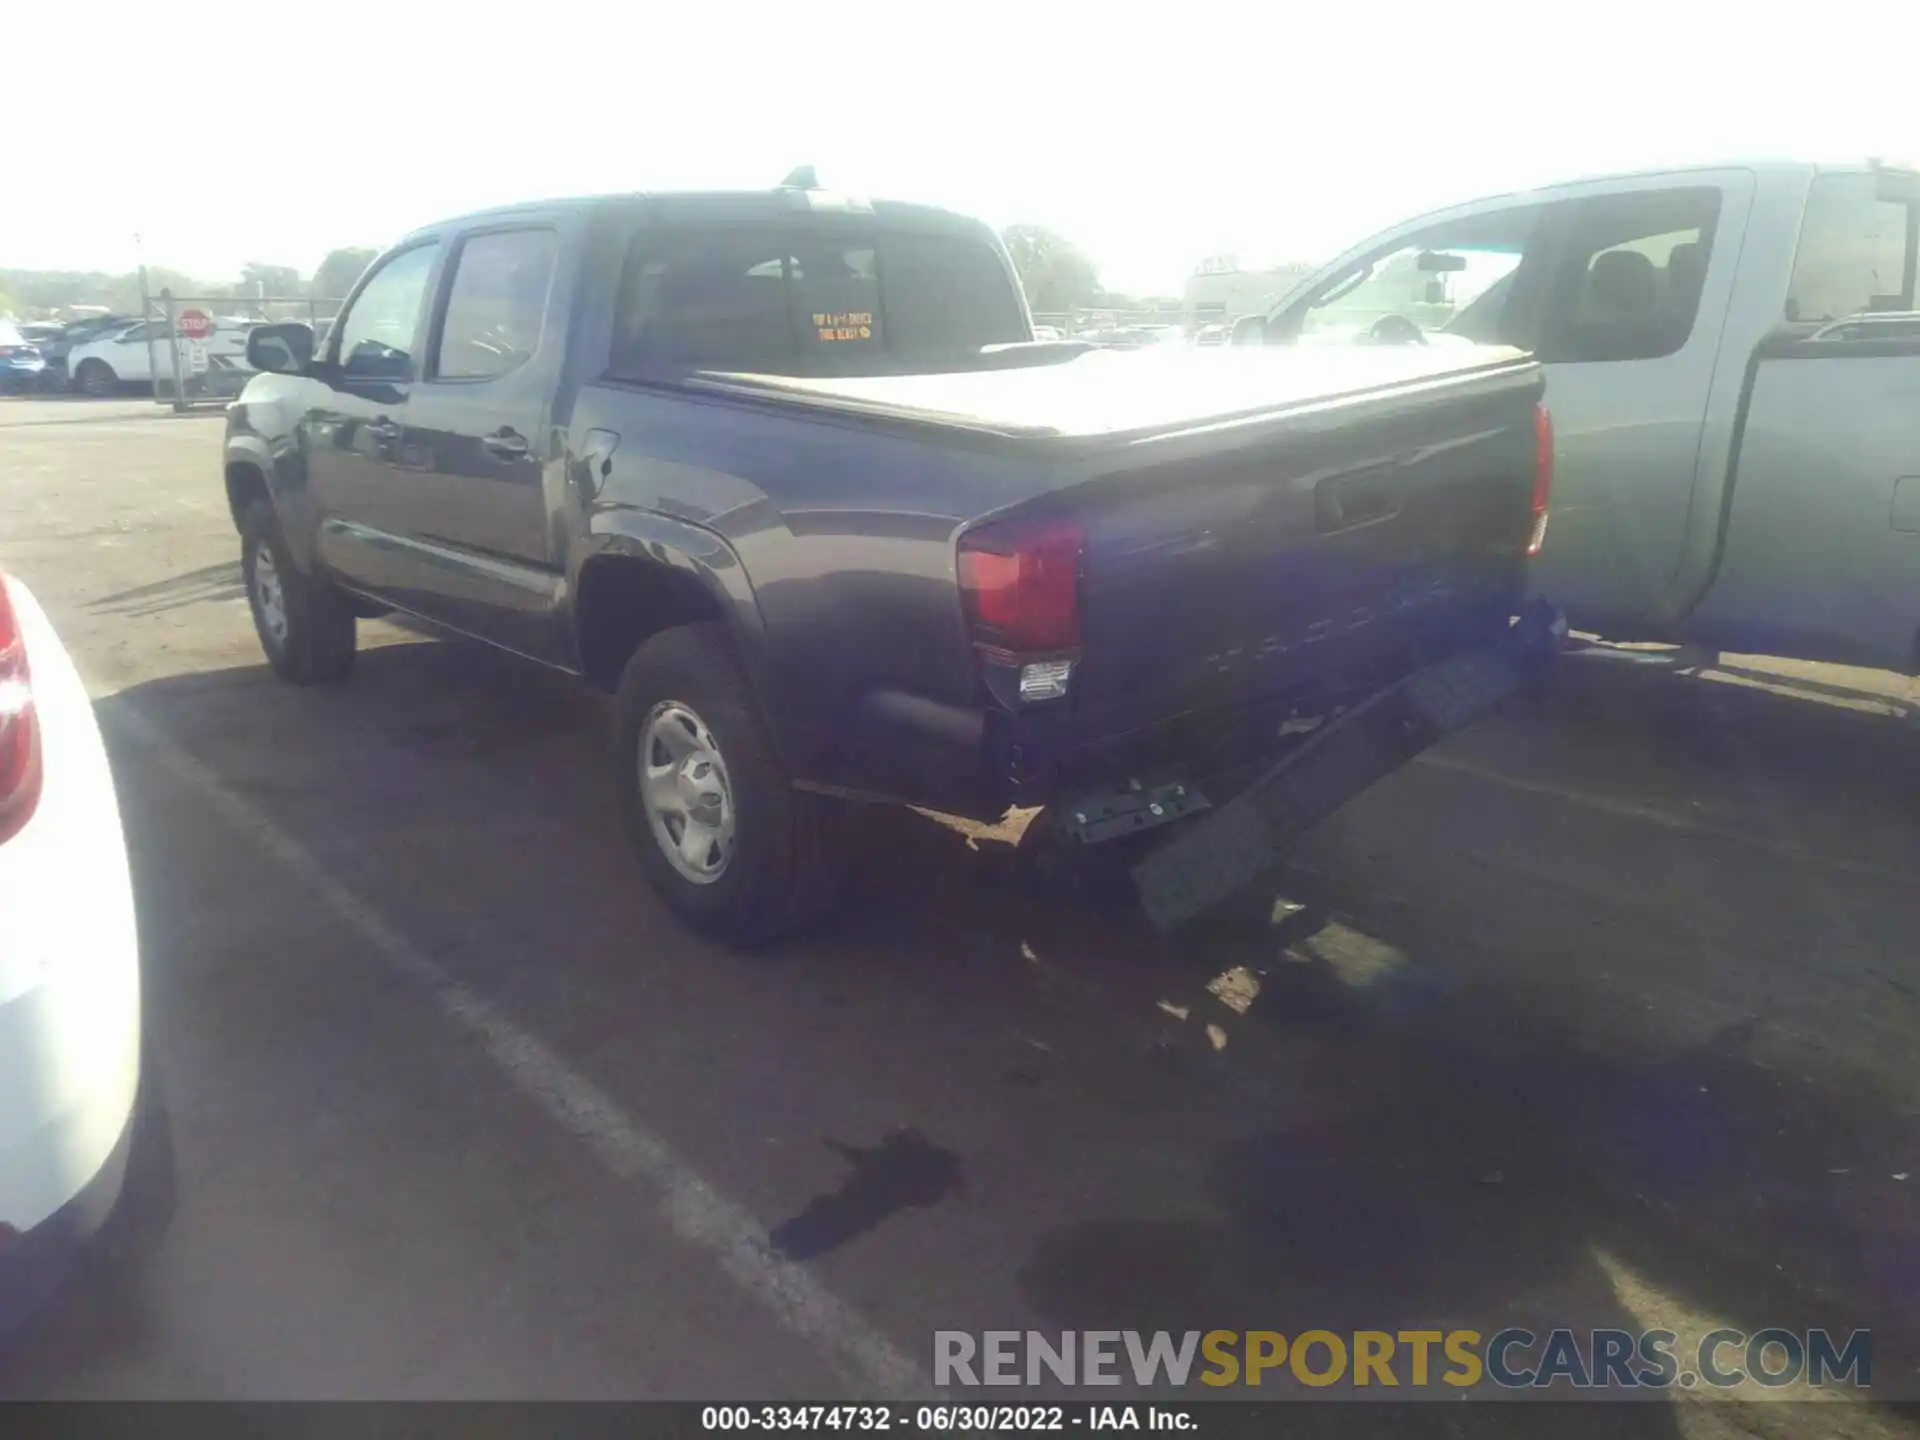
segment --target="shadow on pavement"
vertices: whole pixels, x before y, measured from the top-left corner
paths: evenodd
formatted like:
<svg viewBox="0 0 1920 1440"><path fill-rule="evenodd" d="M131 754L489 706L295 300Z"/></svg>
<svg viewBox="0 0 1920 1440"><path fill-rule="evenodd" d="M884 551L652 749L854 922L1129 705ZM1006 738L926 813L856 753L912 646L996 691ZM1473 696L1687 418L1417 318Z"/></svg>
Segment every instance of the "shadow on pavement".
<svg viewBox="0 0 1920 1440"><path fill-rule="evenodd" d="M90 603L88 609L110 614L137 618L155 615L192 605L243 599L246 593L239 563L234 561L209 566L161 581L110 594Z"/></svg>
<svg viewBox="0 0 1920 1440"><path fill-rule="evenodd" d="M1604 1052L1530 1005L1524 982L1540 955L1480 955L1471 975L1450 965L1450 947L1393 909L1296 875L1279 882L1311 903L1282 931L1268 924L1271 892L1165 942L1118 905L1092 909L1028 891L1006 838L971 836L905 811L873 814L852 891L832 925L757 961L804 987L812 960L844 991L849 974L872 976L875 996L837 994L832 1003L885 1009L890 985L931 989L946 1024L1006 1035L992 1102L1016 1125L1032 1094L1066 1094L1109 1114L1190 1121L1204 1182L1184 1194L1098 1193L1044 1227L1013 1281L1041 1324L1105 1329L1347 1329L1659 1326L1677 1310L1742 1327L1873 1328L1878 1393L1904 1397L1920 1355L1920 1210L1897 1157L1920 1161L1916 1115L1831 1074L1786 1075L1755 1062L1738 1025L1678 1054ZM420 756L482 762L518 788L489 793L489 802L521 804L608 831L603 707L568 680L460 643L405 643L364 651L354 685L315 697L276 685L260 667L149 682L99 704L119 768L143 763L114 718L129 707L287 825L422 804ZM1758 691L1662 677L1612 676L1573 684L1506 717L1517 751L1540 753L1545 729L1623 745L1683 773L1732 770L1788 813L1816 798L1899 815L1890 795L1914 777L1913 737L1904 724ZM945 1204L971 1158L948 1151L933 1125L909 1142L841 1134L852 1170L841 1190L790 1220L775 1237L803 1259L837 1248L905 1207ZM1668 1408L1557 1410L1553 1433L1679 1434ZM1312 951L1323 922L1398 948L1408 963L1362 984L1338 951ZM1558 906L1569 946L1616 946L1568 894L1535 895L1514 881L1512 905ZM1451 1406L1415 1406L1394 1413L1401 1432L1475 1433L1509 1423L1480 1411L1463 1431ZM256 741L266 731L277 746L353 755L352 768L279 773ZM275 808L275 795L317 788L340 810ZM1474 847L1474 814L1431 842L1449 853ZM887 1169L888 1142L939 1162ZM1255 1000L1222 981L1239 969L1259 979ZM168 843L157 816L133 851ZM531 852L505 872L541 884ZM342 837L295 832L323 856Z"/></svg>

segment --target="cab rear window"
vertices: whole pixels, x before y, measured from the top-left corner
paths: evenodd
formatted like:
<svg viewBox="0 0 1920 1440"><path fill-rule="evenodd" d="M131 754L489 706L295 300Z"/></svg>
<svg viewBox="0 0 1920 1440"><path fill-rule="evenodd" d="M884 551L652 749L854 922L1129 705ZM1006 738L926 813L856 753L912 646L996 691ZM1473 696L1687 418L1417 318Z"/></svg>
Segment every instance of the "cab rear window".
<svg viewBox="0 0 1920 1440"><path fill-rule="evenodd" d="M984 344L1025 339L1023 315L998 257L989 246L958 238L689 227L642 232L625 263L610 367L616 375L674 366L765 371L882 368L907 359L975 349ZM946 248L928 248L930 237Z"/></svg>

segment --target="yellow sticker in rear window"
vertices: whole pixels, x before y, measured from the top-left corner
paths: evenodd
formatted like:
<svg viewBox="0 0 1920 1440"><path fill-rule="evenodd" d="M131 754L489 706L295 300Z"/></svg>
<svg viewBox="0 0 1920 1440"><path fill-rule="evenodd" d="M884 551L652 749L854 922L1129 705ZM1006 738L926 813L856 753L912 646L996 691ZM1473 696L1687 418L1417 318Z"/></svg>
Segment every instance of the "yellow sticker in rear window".
<svg viewBox="0 0 1920 1440"><path fill-rule="evenodd" d="M814 312L812 317L819 339L824 342L853 341L872 339L873 312Z"/></svg>

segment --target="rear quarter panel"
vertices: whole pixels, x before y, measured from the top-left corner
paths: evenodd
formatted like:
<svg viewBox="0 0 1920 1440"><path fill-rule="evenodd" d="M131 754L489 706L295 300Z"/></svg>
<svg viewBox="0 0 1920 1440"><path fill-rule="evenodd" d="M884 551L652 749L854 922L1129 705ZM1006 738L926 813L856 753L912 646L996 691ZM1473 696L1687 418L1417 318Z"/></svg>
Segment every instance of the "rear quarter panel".
<svg viewBox="0 0 1920 1440"><path fill-rule="evenodd" d="M1033 462L899 430L745 402L694 397L617 384L585 386L575 411L571 442L577 455L590 428L621 436L605 484L577 486L579 514L573 573L591 556L624 551L676 563L695 542L706 546L696 566L725 603L785 755L804 778L828 780L861 696L876 688L896 689L957 705L973 700L975 683L954 578L954 537L963 520L1028 496L1047 481ZM678 543L659 533L662 523L685 528Z"/></svg>

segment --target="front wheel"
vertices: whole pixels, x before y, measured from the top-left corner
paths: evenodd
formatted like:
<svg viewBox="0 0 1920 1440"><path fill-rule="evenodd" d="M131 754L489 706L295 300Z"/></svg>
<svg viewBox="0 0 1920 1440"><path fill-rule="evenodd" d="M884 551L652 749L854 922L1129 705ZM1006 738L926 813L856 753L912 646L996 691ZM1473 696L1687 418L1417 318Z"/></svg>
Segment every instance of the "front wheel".
<svg viewBox="0 0 1920 1440"><path fill-rule="evenodd" d="M118 392L118 376L106 362L89 358L81 363L74 375L74 388L84 395L96 398L110 397Z"/></svg>
<svg viewBox="0 0 1920 1440"><path fill-rule="evenodd" d="M301 685L343 682L351 672L356 648L356 621L347 599L322 579L297 569L282 538L274 511L265 501L254 501L242 515L243 577L256 631L271 666L282 678Z"/></svg>
<svg viewBox="0 0 1920 1440"><path fill-rule="evenodd" d="M621 812L644 873L665 902L690 924L719 938L740 943L765 942L804 926L831 905L843 867L839 803L794 788L770 741L724 624L704 623L666 631L643 644L626 665L614 705L614 776Z"/></svg>

